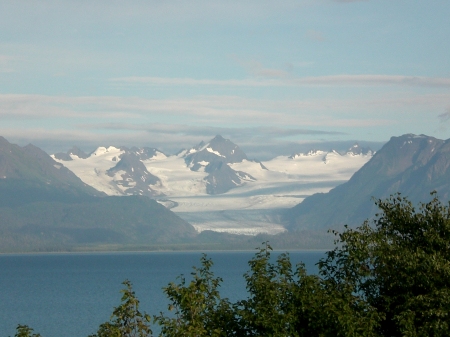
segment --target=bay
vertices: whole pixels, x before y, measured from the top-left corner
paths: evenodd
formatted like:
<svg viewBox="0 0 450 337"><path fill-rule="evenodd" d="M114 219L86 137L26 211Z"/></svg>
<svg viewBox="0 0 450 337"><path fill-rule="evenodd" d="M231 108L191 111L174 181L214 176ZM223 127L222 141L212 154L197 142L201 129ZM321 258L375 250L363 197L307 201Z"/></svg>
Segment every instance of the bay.
<svg viewBox="0 0 450 337"><path fill-rule="evenodd" d="M162 290L169 282L178 282L177 277L183 274L189 281L193 266L200 266L201 252L134 252L128 253L15 254L7 255L0 255L0 328L1 336L14 336L17 324L26 324L45 337L85 337L95 332L100 324L109 320L114 307L120 304L120 291L123 287L122 282L127 279L132 282L134 291L141 302L140 309L152 315L167 311L168 302ZM213 271L216 276L220 276L223 280L220 290L221 296L229 298L233 302L247 298L243 274L249 270L248 261L254 256L254 252L208 252L207 256L213 260ZM318 268L314 265L325 255L323 251L295 251L289 253L292 264L304 262L309 273L316 273ZM280 252L272 252L274 260Z"/></svg>

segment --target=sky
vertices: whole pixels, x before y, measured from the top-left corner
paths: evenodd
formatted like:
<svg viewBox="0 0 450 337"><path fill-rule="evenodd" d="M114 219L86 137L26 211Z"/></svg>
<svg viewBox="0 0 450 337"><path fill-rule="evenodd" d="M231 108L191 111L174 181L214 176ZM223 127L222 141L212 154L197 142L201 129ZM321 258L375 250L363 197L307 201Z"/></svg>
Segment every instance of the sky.
<svg viewBox="0 0 450 337"><path fill-rule="evenodd" d="M326 146L356 141L376 146L405 133L424 134L445 140L450 136L450 0L314 0L278 1L256 0L235 1L199 0L182 1L172 0L2 0L0 4L0 135L18 145L35 144L50 153L67 150L74 144L89 152L100 146L153 146L169 154L212 138L217 134L230 139L255 157L267 157L319 144Z"/></svg>

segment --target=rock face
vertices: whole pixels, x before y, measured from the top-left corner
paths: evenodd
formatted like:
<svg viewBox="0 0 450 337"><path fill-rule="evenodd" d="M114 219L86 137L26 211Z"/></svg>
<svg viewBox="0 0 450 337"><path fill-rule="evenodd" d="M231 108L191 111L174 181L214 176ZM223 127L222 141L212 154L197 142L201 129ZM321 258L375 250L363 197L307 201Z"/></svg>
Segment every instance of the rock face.
<svg viewBox="0 0 450 337"><path fill-rule="evenodd" d="M235 143L218 135L206 144L202 142L198 145L190 150L185 155L185 162L192 171L204 170L208 174L204 179L206 183L206 192L209 194L219 194L227 192L231 189L241 185L246 181L256 180L252 176L243 172L234 170L227 164L239 163L248 158L245 154Z"/></svg>
<svg viewBox="0 0 450 337"><path fill-rule="evenodd" d="M120 157L120 159L115 166L107 170L107 175L113 178L115 183L122 189L125 194L153 196L161 194L152 189L151 186L160 183L160 179L150 173L141 161L139 156L133 152L125 153ZM144 157L148 157L146 154Z"/></svg>
<svg viewBox="0 0 450 337"><path fill-rule="evenodd" d="M2 205L6 205L19 204L27 200L46 201L63 201L66 197L70 200L74 200L78 197L89 196L106 196L83 182L72 172L61 164L54 161L50 156L40 149L30 144L24 147L9 143L5 138L0 137L0 181Z"/></svg>
<svg viewBox="0 0 450 337"><path fill-rule="evenodd" d="M155 148L146 147L140 148L135 147L131 147L129 151L131 154L135 154L139 159L140 161L144 161L158 156L161 155L165 156L162 152ZM126 151L126 148L122 148L125 149Z"/></svg>
<svg viewBox="0 0 450 337"><path fill-rule="evenodd" d="M349 148L347 152L348 154L359 155L367 155L372 153L372 151L370 148L366 147L362 147L357 143L356 143L351 147Z"/></svg>
<svg viewBox="0 0 450 337"><path fill-rule="evenodd" d="M227 163L237 163L247 159L247 157L243 151L235 144L229 140L218 135L206 144L202 142L198 145L190 150L186 153L185 160L187 164L194 170L198 170L199 166L206 166L198 163L224 162Z"/></svg>
<svg viewBox="0 0 450 337"><path fill-rule="evenodd" d="M68 161L72 160L71 155L74 155L80 158L85 159L89 157L89 155L82 151L82 150L75 146L72 147L72 148L65 153L63 152L57 153L53 156L57 159Z"/></svg>
<svg viewBox="0 0 450 337"><path fill-rule="evenodd" d="M359 225L366 219L374 216L377 209L372 198L385 198L392 194L399 192L414 202L429 200L431 191L436 190L441 199L450 200L450 140L441 140L423 135L408 134L398 137L393 137L359 170L354 174L348 182L338 186L327 193L319 193L306 198L302 203L284 213L284 220L290 229L297 230L308 228L320 228L338 226L345 224L353 225Z"/></svg>

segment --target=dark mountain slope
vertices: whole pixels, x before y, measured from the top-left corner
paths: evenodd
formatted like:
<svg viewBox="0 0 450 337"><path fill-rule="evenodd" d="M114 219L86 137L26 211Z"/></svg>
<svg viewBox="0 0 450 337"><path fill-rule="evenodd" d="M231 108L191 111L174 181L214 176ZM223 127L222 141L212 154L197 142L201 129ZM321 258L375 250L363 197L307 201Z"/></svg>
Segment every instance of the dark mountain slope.
<svg viewBox="0 0 450 337"><path fill-rule="evenodd" d="M360 170L355 173L349 181L333 189L329 193L316 194L305 199L302 203L284 213L284 219L290 229L297 230L307 228L318 228L331 227L345 224L356 225L375 214L376 210L372 197L377 198L385 198L392 194L400 192L414 202L428 200L430 191L436 190L442 199L449 199L450 185L450 140L444 141L422 135L418 136L409 134L398 137L394 137L365 164Z"/></svg>
<svg viewBox="0 0 450 337"><path fill-rule="evenodd" d="M37 147L30 145L23 148L8 142L0 137L0 252L14 251L67 250L78 246L97 244L132 244L147 244L175 242L196 236L196 231L192 226L155 201L144 196L108 197L83 183L80 179ZM125 158L118 169L123 170L133 166L133 157L127 162Z"/></svg>
<svg viewBox="0 0 450 337"><path fill-rule="evenodd" d="M71 155L75 155L81 158L85 159L89 157L89 155L82 151L82 150L75 146L74 146L66 152L55 153L54 156L57 159L68 161L72 160Z"/></svg>
<svg viewBox="0 0 450 337"><path fill-rule="evenodd" d="M25 197L30 199L34 192L27 196L24 189L29 185L31 189L40 188L47 190L59 189L69 195L86 195L99 196L104 194L82 182L76 175L62 165L56 162L46 153L37 147L30 144L24 147L9 143L5 138L0 137L0 185L5 189L12 189L16 186L21 189ZM47 195L44 190L42 195ZM39 198L35 200L43 200Z"/></svg>
<svg viewBox="0 0 450 337"><path fill-rule="evenodd" d="M13 208L4 207L0 208L0 251L70 250L80 246L106 244L114 244L119 245L130 244L148 245L158 243L176 243L196 236L196 232L192 226L150 198L141 196L130 196L128 197L115 197L95 198L89 201L74 203L44 202L35 202Z"/></svg>

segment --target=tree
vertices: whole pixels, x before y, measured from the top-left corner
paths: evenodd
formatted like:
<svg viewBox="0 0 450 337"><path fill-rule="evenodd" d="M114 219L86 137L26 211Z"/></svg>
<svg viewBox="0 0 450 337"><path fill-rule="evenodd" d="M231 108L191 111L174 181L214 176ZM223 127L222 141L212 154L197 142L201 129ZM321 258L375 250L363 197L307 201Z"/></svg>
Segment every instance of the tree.
<svg viewBox="0 0 450 337"><path fill-rule="evenodd" d="M308 275L305 268L304 264L298 264L294 269L287 254L281 254L275 263L270 262L270 245L262 248L249 263L251 269L245 276L247 283L248 299L239 302L238 311L241 325L247 336L373 336L373 330L377 323L377 314L362 301L347 287L336 288L331 282L322 279L317 275Z"/></svg>
<svg viewBox="0 0 450 337"><path fill-rule="evenodd" d="M359 294L364 301L378 312L382 318L377 332L384 336L450 336L450 214L449 207L442 204L433 191L431 201L425 204L421 202L417 211L410 201L398 194L386 200L378 200L376 203L382 212L372 224L366 221L362 226L354 230L347 228L342 234L338 234L338 246L328 254L327 258L319 263L322 277L338 285L351 285L355 294Z"/></svg>
<svg viewBox="0 0 450 337"><path fill-rule="evenodd" d="M41 337L41 335L39 334L35 334L33 333L33 329L29 327L26 325L21 325L19 324L16 328L16 332L15 337Z"/></svg>
<svg viewBox="0 0 450 337"><path fill-rule="evenodd" d="M101 324L96 334L88 336L90 337L147 337L152 335L152 331L148 323L152 320L149 314L139 312L139 301L136 297L130 281L127 280L122 283L127 287L121 291L123 295L121 299L122 303L118 307L114 308L113 313L111 317L111 321Z"/></svg>
<svg viewBox="0 0 450 337"><path fill-rule="evenodd" d="M271 246L266 243L250 262L250 271L245 275L249 297L231 305L227 299L221 299L218 289L222 280L211 272L212 261L204 255L201 260L201 267L194 269L190 283L181 275L179 284L171 283L164 290L170 301L169 310L175 314L168 317L162 313L154 319L161 325L161 336L173 337L184 336L314 336L373 336L377 314L356 297L349 288L340 289L314 275L307 275L304 265L300 264L294 269L287 254L281 254L275 262L271 262Z"/></svg>
<svg viewBox="0 0 450 337"><path fill-rule="evenodd" d="M336 247L318 263L319 275L308 275L303 264L293 267L288 254L281 254L274 263L271 257L271 247L266 242L249 262L250 269L244 276L247 283L248 298L232 303L225 298L221 298L219 290L222 279L211 272L212 261L203 254L200 267L194 267L191 282L180 276L178 283L170 283L164 290L171 303L168 316L162 313L153 320L161 326L161 336L171 337L228 336L270 336L274 337L333 336L450 336L450 208L439 201L433 192L430 203L420 203L417 211L410 201L398 194L376 202L381 211L372 222L367 221L355 229L346 227L342 233L336 232ZM111 321L101 325L95 337L118 336L151 336L152 332L149 326L150 316L137 310L139 304L129 281L125 281L121 305L114 309ZM16 337L37 337L28 326L19 326Z"/></svg>
<svg viewBox="0 0 450 337"><path fill-rule="evenodd" d="M161 336L179 337L215 336L215 337L232 335L239 330L236 320L236 316L234 308L226 298L222 300L218 289L222 280L220 277L215 277L211 269L213 264L212 260L203 255L201 259L201 267L195 267L191 274L192 279L188 284L183 276L179 277L179 284L171 283L163 289L171 303L168 310L174 312L175 317L167 317L162 313L154 319L161 327Z"/></svg>

